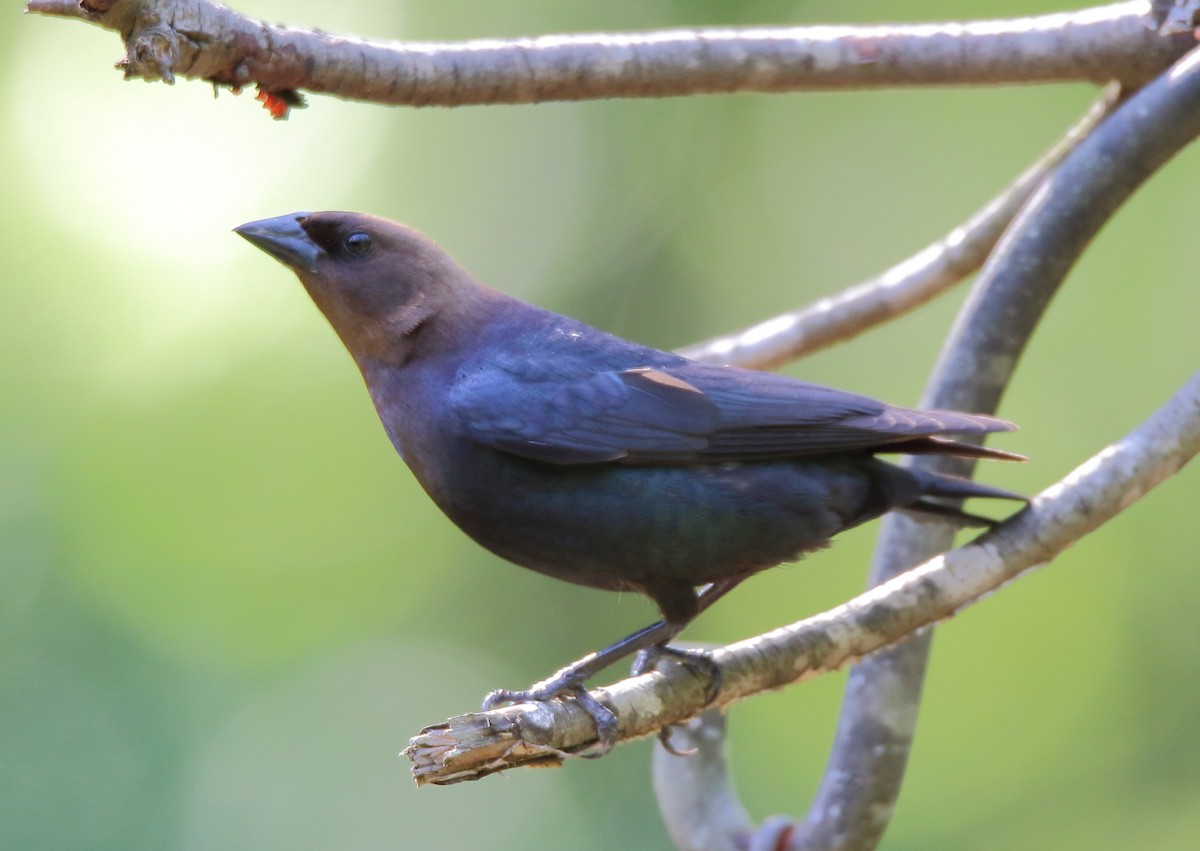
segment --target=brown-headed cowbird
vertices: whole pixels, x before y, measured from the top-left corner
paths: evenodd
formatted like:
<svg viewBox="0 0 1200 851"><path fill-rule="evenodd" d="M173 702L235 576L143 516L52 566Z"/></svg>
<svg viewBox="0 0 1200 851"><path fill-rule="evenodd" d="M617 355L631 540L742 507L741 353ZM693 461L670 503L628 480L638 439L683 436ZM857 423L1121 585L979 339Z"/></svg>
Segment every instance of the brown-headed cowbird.
<svg viewBox="0 0 1200 851"><path fill-rule="evenodd" d="M940 435L1000 432L1014 427L993 417L944 411L915 411L771 373L701 363L622 339L482 286L432 241L408 227L358 213L295 213L242 225L235 231L293 269L355 359L390 440L431 498L468 536L507 560L557 578L596 588L642 592L656 603L665 621L568 668L529 692L495 692L489 702L573 692L596 718L602 746L612 738L612 716L582 689L582 680L621 655L671 638L705 606L747 576L823 546L836 534L895 508L970 517L929 497L1020 497L966 480L897 467L874 457L876 452L947 452L977 457L1020 457L950 441ZM696 587L713 583L699 598Z"/></svg>

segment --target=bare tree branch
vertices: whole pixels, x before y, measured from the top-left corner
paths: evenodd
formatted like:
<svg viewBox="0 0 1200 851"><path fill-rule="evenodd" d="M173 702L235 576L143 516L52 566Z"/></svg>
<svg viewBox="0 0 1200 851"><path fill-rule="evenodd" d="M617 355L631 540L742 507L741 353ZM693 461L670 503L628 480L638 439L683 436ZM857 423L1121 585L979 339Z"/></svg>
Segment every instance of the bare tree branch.
<svg viewBox="0 0 1200 851"><path fill-rule="evenodd" d="M1118 442L1109 446L1032 500L1029 507L969 544L936 557L830 611L713 652L722 679L713 707L720 708L757 693L795 683L844 666L952 615L1030 569L1040 565L1129 506L1182 467L1200 448L1200 376L1198 372L1154 415ZM512 706L454 717L415 736L406 750L417 783L443 784L469 780L527 763L554 764L595 740L594 724L585 711L570 699ZM708 684L698 670L672 664L667 669L622 681L594 693L617 709L621 739L647 736L668 725L680 723L704 710Z"/></svg>
<svg viewBox="0 0 1200 851"><path fill-rule="evenodd" d="M1031 199L990 257L943 350L921 404L927 407L994 412L1033 329L1075 261L1116 210L1145 180L1200 133L1200 52L1193 51L1171 70L1134 95L1071 152ZM900 789L919 712L920 696L931 635L928 631L915 640L871 657L851 673L830 761L810 812L791 840L791 849L875 849L890 819ZM879 583L947 548L954 538L952 529L919 528L908 518L895 514L884 521L869 581ZM973 465L959 458L913 459L914 466L968 475Z"/></svg>
<svg viewBox="0 0 1200 851"><path fill-rule="evenodd" d="M1158 32L1161 16L1144 0L1040 17L968 23L679 30L625 34L557 35L511 40L482 40L457 43L383 43L265 24L208 0L28 0L29 12L82 19L121 33L127 52L119 64L127 77L172 82L176 75L239 88L253 83L268 92L310 91L348 99L411 106L533 102L624 97L655 97L724 92L782 92L866 87L1120 80L1134 86L1158 74L1194 43L1189 32Z"/></svg>
<svg viewBox="0 0 1200 851"><path fill-rule="evenodd" d="M852 337L929 302L980 268L1013 218L1052 169L1119 103L1119 86L1113 85L1090 107L1085 115L1048 151L1009 186L964 223L936 242L872 279L810 305L760 322L754 326L682 349L680 353L693 359L767 370Z"/></svg>
<svg viewBox="0 0 1200 851"><path fill-rule="evenodd" d="M722 712L714 709L705 712L671 731L674 754L658 743L653 754L653 778L655 793L664 822L675 846L682 851L712 851L737 848L739 841L753 830L750 818L738 799L731 783L724 750L726 719Z"/></svg>

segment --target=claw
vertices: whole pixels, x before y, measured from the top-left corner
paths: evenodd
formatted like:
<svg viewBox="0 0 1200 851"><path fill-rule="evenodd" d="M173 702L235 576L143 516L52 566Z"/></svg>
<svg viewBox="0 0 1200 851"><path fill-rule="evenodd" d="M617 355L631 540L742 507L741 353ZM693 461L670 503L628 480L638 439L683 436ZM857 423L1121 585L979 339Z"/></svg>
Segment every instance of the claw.
<svg viewBox="0 0 1200 851"><path fill-rule="evenodd" d="M672 732L678 727L683 726L671 724L661 728L657 733L657 737L663 749L674 756L683 757L689 757L697 753L699 749L698 747L678 748L672 743Z"/></svg>
<svg viewBox="0 0 1200 851"><path fill-rule="evenodd" d="M496 689L485 696L481 707L483 711L490 711L504 705L533 701L537 699L528 691L519 691L503 689Z"/></svg>
<svg viewBox="0 0 1200 851"><path fill-rule="evenodd" d="M576 686L572 692L572 696L590 716L596 728L597 738L597 749L593 752L580 754L583 758L597 759L606 755L615 745L617 741L618 720L616 714L608 707L603 704L582 686Z"/></svg>
<svg viewBox="0 0 1200 851"><path fill-rule="evenodd" d="M659 645L643 649L638 652L631 667L631 676L637 676L655 670L660 662L665 659L670 659L688 668L706 683L706 705L712 703L716 698L723 682L720 669L709 651L697 648L682 648L669 645Z"/></svg>
<svg viewBox="0 0 1200 851"><path fill-rule="evenodd" d="M662 644L643 649L638 652L631 666L631 676L637 676L655 669L664 658L673 660L692 670L706 682L706 705L712 703L716 698L720 690L722 678L720 668L707 650L696 648L683 648ZM697 752L696 748L678 749L672 743L671 734L677 725L667 725L659 730L658 735L659 742L666 751L676 756L687 757Z"/></svg>
<svg viewBox="0 0 1200 851"><path fill-rule="evenodd" d="M569 669L565 669L551 679L539 683L527 690L516 690L498 689L491 692L485 697L482 707L485 712L503 705L526 702L545 702L557 698L568 697L574 699L591 718L596 729L597 747L594 752L577 754L585 758L594 759L605 756L617 743L618 719L614 711L592 695L583 685L570 675Z"/></svg>
<svg viewBox="0 0 1200 851"><path fill-rule="evenodd" d="M597 735L596 751L582 756L597 758L606 755L617 742L618 719L614 711L595 698L583 685L587 680L609 666L633 653L641 651L634 664L635 675L652 669L662 656L671 656L700 673L708 684L707 699L711 704L720 688L720 674L716 664L705 651L667 647L666 643L678 634L686 622L670 622L663 620L638 631L615 643L588 655L561 669L548 679L535 684L528 690L517 691L501 689L490 692L483 701L484 712L506 704L525 702L544 702L560 697L573 697L594 721ZM691 617L704 610L731 590L742 580L738 577L707 585L698 594Z"/></svg>

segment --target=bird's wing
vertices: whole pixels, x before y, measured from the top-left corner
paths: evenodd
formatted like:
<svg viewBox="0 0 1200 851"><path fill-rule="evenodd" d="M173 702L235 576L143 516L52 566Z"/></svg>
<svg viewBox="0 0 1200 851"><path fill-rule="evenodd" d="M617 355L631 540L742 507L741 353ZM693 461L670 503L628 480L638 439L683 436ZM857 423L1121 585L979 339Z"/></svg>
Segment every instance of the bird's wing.
<svg viewBox="0 0 1200 851"><path fill-rule="evenodd" d="M470 438L522 457L557 464L616 462L639 464L719 463L728 461L759 460L879 447L941 433L988 432L1011 427L992 418L946 412L919 412L893 407L871 399L774 374L694 363L682 360L657 366L569 375L569 368L524 370L510 364L477 370L456 383L450 394L451 403Z"/></svg>
<svg viewBox="0 0 1200 851"><path fill-rule="evenodd" d="M890 444L906 444L906 451L929 451L920 440L942 434L980 434L1014 429L1013 424L993 417L949 411L920 411L894 406L866 397L776 374L688 362L666 370L674 376L693 384L720 408L723 418L701 454L708 461L775 458L884 447Z"/></svg>
<svg viewBox="0 0 1200 851"><path fill-rule="evenodd" d="M714 403L694 387L656 369L646 368L601 372L578 378L542 373L535 375L513 369L495 368L476 371L456 384L451 393L451 403L471 438L519 456L552 463L573 464L615 461L634 456L693 456L707 445L707 436L719 425L720 411Z"/></svg>

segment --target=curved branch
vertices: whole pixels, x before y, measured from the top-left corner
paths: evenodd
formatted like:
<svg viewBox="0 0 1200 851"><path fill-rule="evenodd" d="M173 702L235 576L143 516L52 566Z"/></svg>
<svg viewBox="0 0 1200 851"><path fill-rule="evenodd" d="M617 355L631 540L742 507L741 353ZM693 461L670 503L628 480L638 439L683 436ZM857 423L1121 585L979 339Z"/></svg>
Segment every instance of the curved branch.
<svg viewBox="0 0 1200 851"><path fill-rule="evenodd" d="M239 88L254 83L267 92L311 91L348 99L409 106L511 103L743 92L783 92L867 87L1121 80L1135 86L1159 73L1194 43L1190 33L1160 32L1148 1L1126 2L1069 13L1002 21L891 26L839 26L682 30L624 34L560 35L511 40L481 40L458 43L381 43L265 24L207 0L28 0L28 12L79 18L122 33L127 53L119 65L128 77L172 82L176 75Z"/></svg>
<svg viewBox="0 0 1200 851"><path fill-rule="evenodd" d="M921 404L926 407L993 412L1040 317L1077 258L1112 214L1146 179L1200 133L1200 51L1193 51L1171 70L1135 94L1076 148L1044 183L1012 225L988 261L943 351ZM907 644L874 656L851 673L830 761L814 803L789 847L800 849L874 849L888 823L900 789L918 715L921 689L931 636L927 632ZM909 519L895 514L884 521L870 580L880 582L950 546L954 530L934 527L918 530ZM915 465L968 476L973 464L959 459L915 459Z"/></svg>
<svg viewBox="0 0 1200 851"><path fill-rule="evenodd" d="M1006 188L968 220L941 239L870 280L805 307L768 319L748 328L684 348L679 352L692 359L769 370L796 358L846 340L931 301L980 268L1013 218L1049 173L1114 109L1120 96L1119 86L1112 85L1056 144Z"/></svg>
<svg viewBox="0 0 1200 851"><path fill-rule="evenodd" d="M757 693L795 683L836 669L955 614L1026 571L1040 565L1129 506L1181 468L1200 450L1200 376L1198 372L1155 414L1117 443L1111 445L1033 499L1029 507L969 544L928 561L830 611L713 652L721 682L713 707L720 708ZM461 715L422 731L406 748L417 783L447 784L472 779L528 763L553 764L595 741L592 718L572 700L556 700ZM706 689L711 686L697 670L672 664L664 670L628 679L594 692L617 709L621 739L640 737L695 716L706 708Z"/></svg>
<svg viewBox="0 0 1200 851"><path fill-rule="evenodd" d="M744 847L738 840L751 832L752 824L731 783L724 751L726 716L716 709L706 711L685 724L671 730L673 753L658 743L653 752L652 771L655 793L664 822L676 848L682 851L714 851Z"/></svg>

